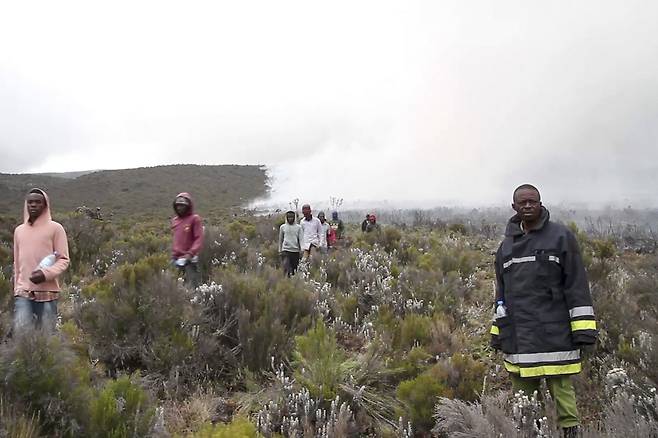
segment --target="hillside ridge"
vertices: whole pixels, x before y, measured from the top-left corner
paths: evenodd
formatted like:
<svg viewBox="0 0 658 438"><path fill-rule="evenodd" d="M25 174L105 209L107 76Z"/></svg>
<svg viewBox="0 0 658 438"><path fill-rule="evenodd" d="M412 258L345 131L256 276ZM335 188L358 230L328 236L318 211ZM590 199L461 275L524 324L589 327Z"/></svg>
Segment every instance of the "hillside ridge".
<svg viewBox="0 0 658 438"><path fill-rule="evenodd" d="M265 167L257 165L209 165L179 164L127 169L94 171L90 173L83 172L75 178L65 178L51 174L0 174L0 192L4 194L0 201L0 207L5 214L21 214L24 195L30 188L38 187L48 191L55 212L71 211L81 206L100 207L104 214L126 215L145 213L159 214L171 211L171 202L176 194L183 191L191 193L201 214L245 206L252 200L265 196L269 190Z"/></svg>

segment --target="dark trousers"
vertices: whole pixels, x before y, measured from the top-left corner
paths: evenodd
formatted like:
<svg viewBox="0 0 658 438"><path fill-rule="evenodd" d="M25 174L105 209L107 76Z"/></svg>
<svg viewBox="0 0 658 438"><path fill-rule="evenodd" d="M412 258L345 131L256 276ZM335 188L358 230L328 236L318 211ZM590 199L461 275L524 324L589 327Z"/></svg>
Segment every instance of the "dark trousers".
<svg viewBox="0 0 658 438"><path fill-rule="evenodd" d="M188 262L184 267L178 267L179 275L183 277L186 285L196 288L200 285L201 281L201 273L197 263Z"/></svg>
<svg viewBox="0 0 658 438"><path fill-rule="evenodd" d="M284 271L288 277L294 275L298 267L300 259L300 253L298 252L283 251L281 254Z"/></svg>

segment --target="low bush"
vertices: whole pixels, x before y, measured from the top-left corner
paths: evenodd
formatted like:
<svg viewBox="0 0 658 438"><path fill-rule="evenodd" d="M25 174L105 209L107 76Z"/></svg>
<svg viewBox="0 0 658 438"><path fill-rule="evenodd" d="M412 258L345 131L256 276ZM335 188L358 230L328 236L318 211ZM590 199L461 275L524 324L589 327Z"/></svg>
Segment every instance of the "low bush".
<svg viewBox="0 0 658 438"><path fill-rule="evenodd" d="M78 436L87 429L88 423L89 402L92 397L92 389L90 385L90 368L76 356L63 339L57 336L49 336L38 331L13 338L0 346L0 383L5 401L20 406L23 412L38 419L41 431L45 434L72 437Z"/></svg>
<svg viewBox="0 0 658 438"><path fill-rule="evenodd" d="M257 438L263 436L257 432L256 426L246 418L241 417L235 419L227 424L207 424L199 431L189 436L191 438Z"/></svg>
<svg viewBox="0 0 658 438"><path fill-rule="evenodd" d="M122 376L115 380L108 381L100 392L92 401L90 407L90 434L95 437L110 438L147 437L151 428L155 411L148 393L139 386L139 376L133 376Z"/></svg>

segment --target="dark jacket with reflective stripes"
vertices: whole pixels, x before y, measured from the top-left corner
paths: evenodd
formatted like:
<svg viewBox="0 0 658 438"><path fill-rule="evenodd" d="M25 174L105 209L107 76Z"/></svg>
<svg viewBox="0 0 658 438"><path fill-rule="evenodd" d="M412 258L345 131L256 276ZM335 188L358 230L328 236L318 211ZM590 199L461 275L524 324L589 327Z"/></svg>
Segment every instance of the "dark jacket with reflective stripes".
<svg viewBox="0 0 658 438"><path fill-rule="evenodd" d="M505 302L507 316L495 319L491 330L493 347L505 353L505 366L510 371L520 373L522 377L576 373L580 371L580 346L595 343L597 334L588 282L576 238L566 226L549 221L549 212L543 208L539 227L525 234L520 226L521 221L518 215L511 218L506 229L505 237L496 254L495 266L497 283L497 299Z"/></svg>

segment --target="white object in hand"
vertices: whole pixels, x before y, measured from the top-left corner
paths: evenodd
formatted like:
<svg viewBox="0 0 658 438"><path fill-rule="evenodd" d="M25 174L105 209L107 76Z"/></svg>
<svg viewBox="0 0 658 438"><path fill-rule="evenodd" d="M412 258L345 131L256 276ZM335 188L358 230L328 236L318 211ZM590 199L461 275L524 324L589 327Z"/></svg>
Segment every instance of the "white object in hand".
<svg viewBox="0 0 658 438"><path fill-rule="evenodd" d="M176 266L183 267L187 264L187 258L183 257L179 258L175 261Z"/></svg>
<svg viewBox="0 0 658 438"><path fill-rule="evenodd" d="M499 318L507 316L506 307L505 309L504 302L502 301L497 301L496 312L496 317Z"/></svg>
<svg viewBox="0 0 658 438"><path fill-rule="evenodd" d="M38 265L38 269L42 269L47 268L55 264L56 261L58 256L58 254L56 251L52 253L43 258Z"/></svg>

